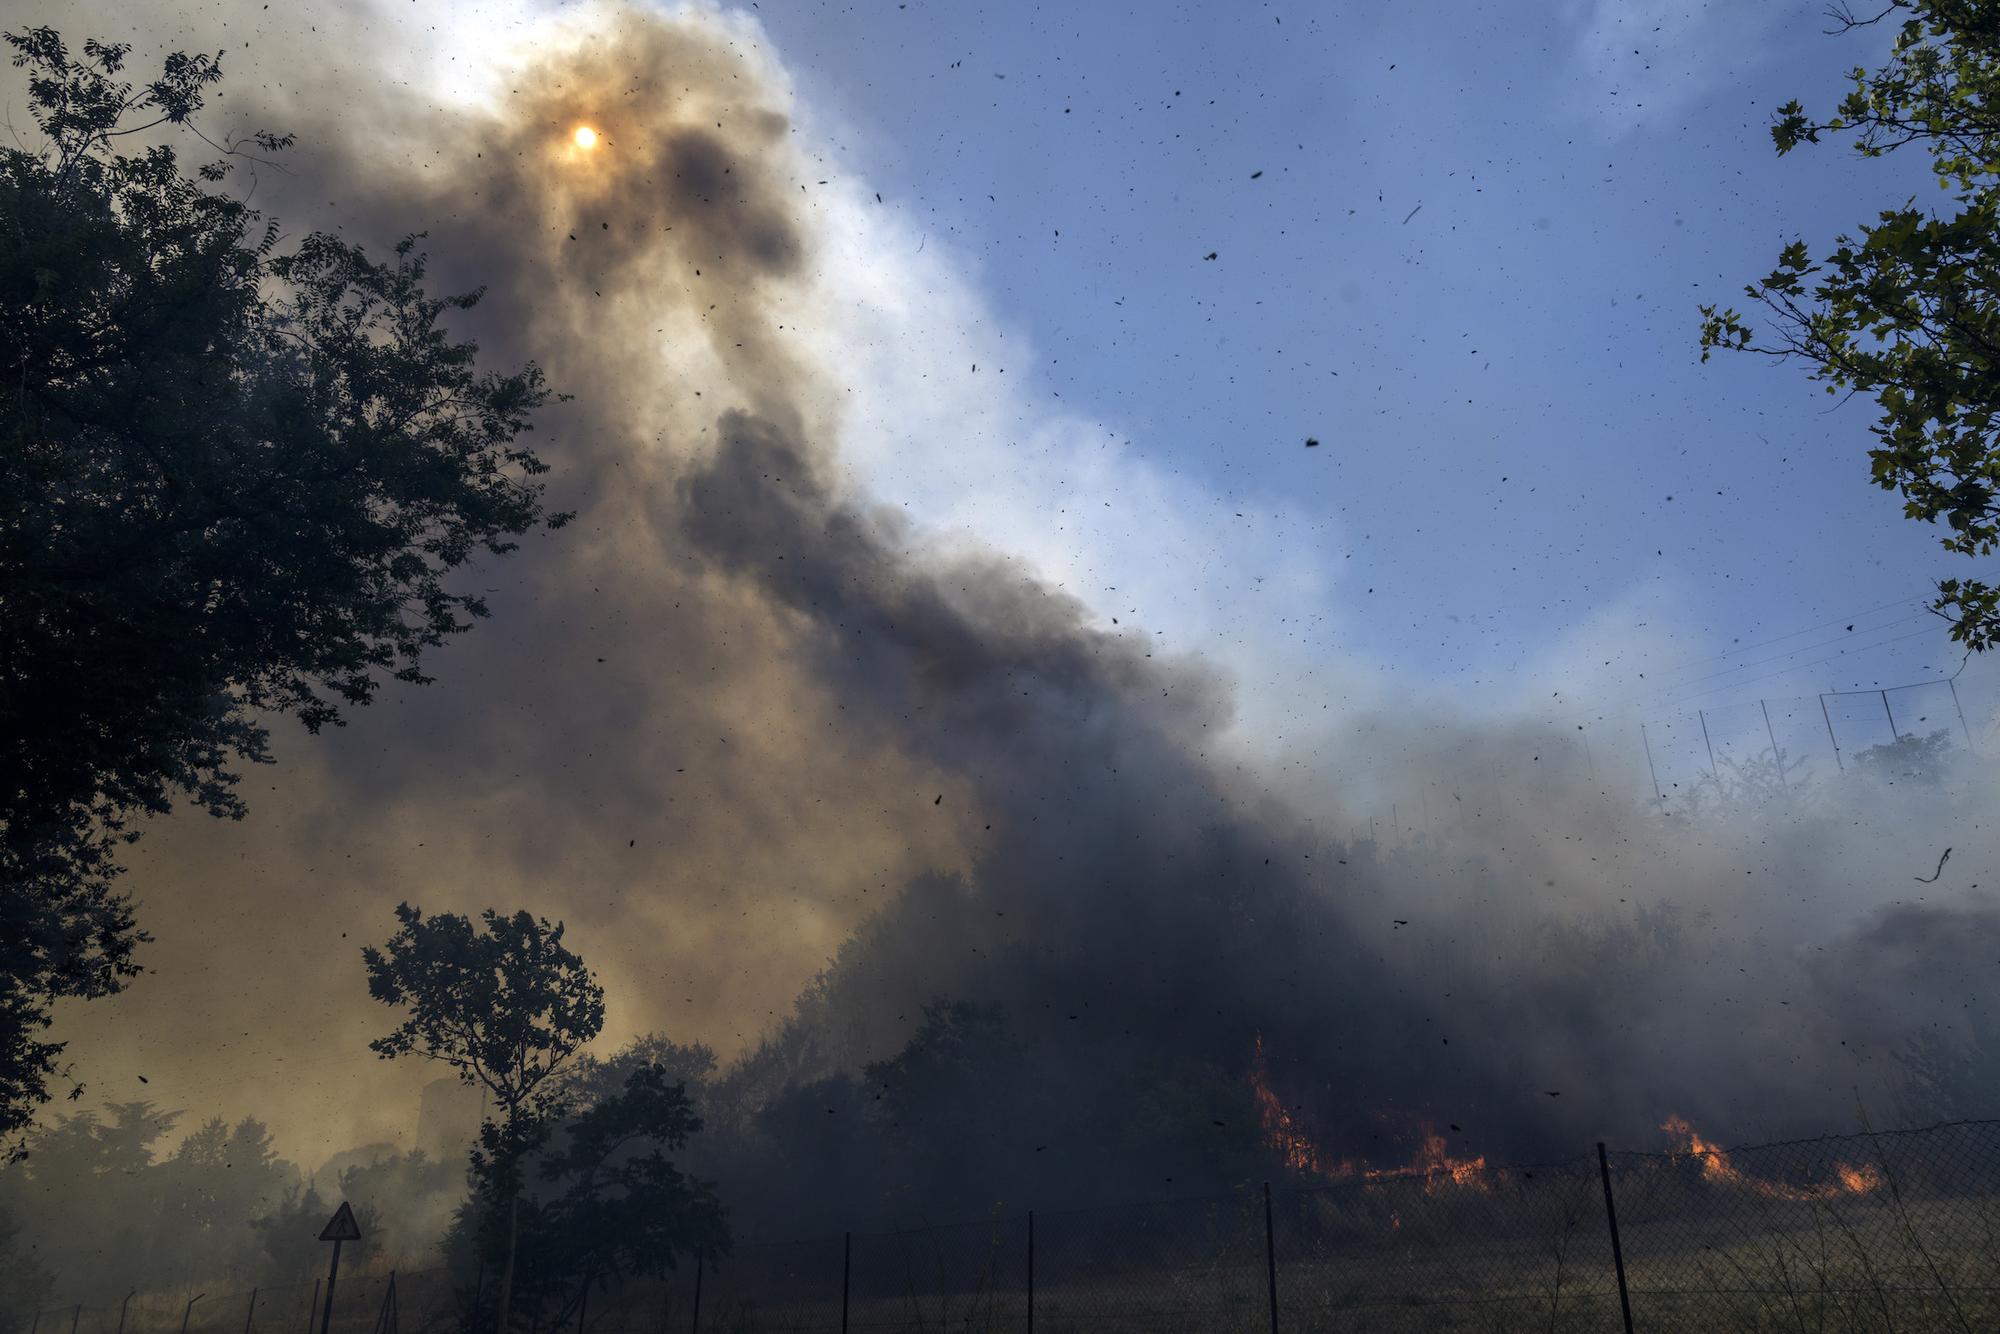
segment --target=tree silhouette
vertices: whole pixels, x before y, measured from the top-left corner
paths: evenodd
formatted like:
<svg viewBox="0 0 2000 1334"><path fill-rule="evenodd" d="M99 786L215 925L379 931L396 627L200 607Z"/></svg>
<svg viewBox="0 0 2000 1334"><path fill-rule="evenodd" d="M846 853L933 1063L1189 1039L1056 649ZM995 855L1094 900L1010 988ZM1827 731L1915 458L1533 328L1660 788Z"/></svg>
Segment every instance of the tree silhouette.
<svg viewBox="0 0 2000 1334"><path fill-rule="evenodd" d="M1712 770L1705 770L1683 791L1683 815L1699 818L1709 818L1750 813L1777 806L1798 810L1805 808L1814 791L1806 759L1792 760L1788 752L1766 748L1742 760L1723 756Z"/></svg>
<svg viewBox="0 0 2000 1334"><path fill-rule="evenodd" d="M1891 784L1901 782L1930 787L1942 785L1954 759L1954 749L1949 729L1937 729L1920 738L1914 733L1901 734L1894 743L1885 743L1859 751L1853 757L1854 771Z"/></svg>
<svg viewBox="0 0 2000 1334"><path fill-rule="evenodd" d="M461 914L426 916L405 902L395 909L401 927L382 948L364 947L370 997L406 1012L396 1029L368 1045L385 1059L412 1054L451 1065L465 1083L482 1085L492 1096L499 1116L485 1120L471 1158L475 1181L496 1215L504 1210L507 1231L495 1328L506 1334L518 1246L524 1161L546 1142L564 1108L560 1075L569 1060L602 1030L604 991L578 956L562 945L564 927L521 911L505 918L490 908L481 914L482 931Z"/></svg>
<svg viewBox="0 0 2000 1334"><path fill-rule="evenodd" d="M1912 146L1930 154L1932 174L1956 207L1947 217L1909 203L1880 213L1815 261L1804 239L1784 246L1774 271L1745 290L1772 321L1772 341L1761 342L1737 310L1703 306L1703 360L1717 347L1801 361L1830 394L1870 394L1880 407L1871 457L1873 482L1902 496L1907 517L1945 526L1944 548L1969 556L1991 555L2000 544L2000 267L2000 124L1991 111L2000 93L2000 19L1991 6L1960 0L1885 0L1869 19L1836 11L1843 29L1903 15L1890 57L1880 70L1854 69L1851 90L1830 118L1815 121L1796 100L1779 108L1771 133L1781 156L1830 134L1851 134L1858 155L1875 159ZM2000 640L2000 588L1971 578L1941 581L1933 608L1952 620L1952 637L1979 651Z"/></svg>
<svg viewBox="0 0 2000 1334"><path fill-rule="evenodd" d="M406 238L388 264L322 232L281 253L277 225L222 188L236 166L287 147L289 136L254 135L187 175L169 143L124 153L125 137L152 127L199 135L194 119L222 73L218 56L170 54L151 83L123 78L127 46L88 41L77 56L54 29L6 33L43 142L0 149L0 1050L0 1139L23 1128L59 1066L61 1047L43 1038L53 1000L113 993L134 975L138 925L115 883L133 815L163 812L181 796L217 816L242 816L233 764L267 759L263 715L290 712L314 732L370 700L384 678L423 683L422 655L487 613L479 598L451 591L446 577L479 554L505 554L544 514L538 457L515 442L549 396L538 369L482 375L473 344L451 339L445 323L479 298L426 295L424 258Z"/></svg>
<svg viewBox="0 0 2000 1334"><path fill-rule="evenodd" d="M634 1276L658 1277L673 1272L681 1255L714 1256L730 1249L727 1213L711 1185L683 1174L668 1158L702 1127L682 1081L664 1066L641 1060L636 1066L620 1060L625 1076L617 1089L581 1094L582 1103L569 1111L527 1161L519 1210L519 1245L511 1303L517 1319L527 1315L532 1328L560 1328L580 1315L592 1291ZM481 1192L464 1206L446 1246L461 1268L505 1262L502 1233L488 1226L484 1208L491 1198Z"/></svg>

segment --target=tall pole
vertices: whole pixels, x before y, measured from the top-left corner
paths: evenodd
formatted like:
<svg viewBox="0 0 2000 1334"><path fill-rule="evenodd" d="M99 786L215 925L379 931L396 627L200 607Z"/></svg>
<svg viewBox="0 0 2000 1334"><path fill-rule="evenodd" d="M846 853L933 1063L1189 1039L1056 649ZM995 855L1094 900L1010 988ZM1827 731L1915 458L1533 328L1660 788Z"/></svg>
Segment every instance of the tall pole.
<svg viewBox="0 0 2000 1334"><path fill-rule="evenodd" d="M1272 1334L1278 1334L1278 1306L1271 1194L1269 1182L1263 1183L1264 1208L1267 1258L1267 1276L1270 1330Z"/></svg>
<svg viewBox="0 0 2000 1334"><path fill-rule="evenodd" d="M181 1334L185 1334L191 1313L192 1306L204 1297L206 1293L198 1293L188 1301L185 1307L180 1329Z"/></svg>
<svg viewBox="0 0 2000 1334"><path fill-rule="evenodd" d="M1034 1214L1032 1210L1028 1212L1027 1227L1027 1311L1026 1318L1027 1334L1033 1334L1034 1318L1035 1234Z"/></svg>
<svg viewBox="0 0 2000 1334"><path fill-rule="evenodd" d="M1633 1323L1621 1246L1615 1211L1615 1205L1608 1168L1608 1161L1604 1143L1600 1141L1597 1146L1600 1171L1621 1304L1625 1334L1633 1334Z"/></svg>
<svg viewBox="0 0 2000 1334"><path fill-rule="evenodd" d="M314 1322L314 1312L318 1308L321 1280L316 1277L314 1281L314 1289L307 1308L308 1323L307 1334L311 1334Z"/></svg>
<svg viewBox="0 0 2000 1334"><path fill-rule="evenodd" d="M254 1287L249 1300L244 1329L244 1334L252 1334L255 1308L258 1294L258 1288Z"/></svg>
<svg viewBox="0 0 2000 1334"><path fill-rule="evenodd" d="M333 1305L338 1266L343 1240L335 1239L329 1272L326 1283L321 1330L321 1334L328 1334Z"/></svg>
<svg viewBox="0 0 2000 1334"><path fill-rule="evenodd" d="M1977 759L1977 752L1971 737L1955 686L1955 678L1948 678L1947 681L1962 728L1968 744L1968 749Z"/></svg>
<svg viewBox="0 0 2000 1334"><path fill-rule="evenodd" d="M128 1304L132 1296L136 1295L136 1289L129 1292L121 1302L119 1322L117 1334L124 1334Z"/></svg>
<svg viewBox="0 0 2000 1334"><path fill-rule="evenodd" d="M1703 710L1698 710L1698 714L1710 763L1710 775L1715 776L1715 761Z"/></svg>
<svg viewBox="0 0 2000 1334"><path fill-rule="evenodd" d="M1844 772L1844 761L1841 756L1839 745L1830 721L1830 714L1827 709L1825 693L1820 693L1819 698L1822 708L1823 715L1836 758L1838 768Z"/></svg>
<svg viewBox="0 0 2000 1334"><path fill-rule="evenodd" d="M1773 753L1774 762L1781 780L1781 786L1788 791L1789 785L1784 772L1784 767L1770 719L1766 702L1760 699L1760 708L1767 726L1767 735L1770 739Z"/></svg>
<svg viewBox="0 0 2000 1334"><path fill-rule="evenodd" d="M1648 761L1649 770L1656 795L1656 800L1663 806L1665 801L1658 785L1657 774L1650 748L1650 744L1645 725L1642 723L1642 744L1644 745Z"/></svg>
<svg viewBox="0 0 2000 1334"><path fill-rule="evenodd" d="M702 1289L705 1264L704 1248L697 1248L696 1269L691 1331L699 1331Z"/></svg>
<svg viewBox="0 0 2000 1334"><path fill-rule="evenodd" d="M75 1334L80 1320L81 1305L77 1304L73 1310L73 1314L71 1334Z"/></svg>
<svg viewBox="0 0 2000 1334"><path fill-rule="evenodd" d="M851 1276L851 1231L844 1234L841 1321L841 1334L848 1334L849 1326L849 1311Z"/></svg>

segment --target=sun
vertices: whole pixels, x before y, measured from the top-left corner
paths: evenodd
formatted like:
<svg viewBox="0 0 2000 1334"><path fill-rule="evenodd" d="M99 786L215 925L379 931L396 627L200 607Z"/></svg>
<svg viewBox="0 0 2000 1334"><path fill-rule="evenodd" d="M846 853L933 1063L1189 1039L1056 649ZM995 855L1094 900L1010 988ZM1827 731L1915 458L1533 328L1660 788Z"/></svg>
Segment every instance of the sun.
<svg viewBox="0 0 2000 1334"><path fill-rule="evenodd" d="M580 126L574 131L573 140L578 148L588 150L594 148L598 141L598 134L594 129L588 126Z"/></svg>

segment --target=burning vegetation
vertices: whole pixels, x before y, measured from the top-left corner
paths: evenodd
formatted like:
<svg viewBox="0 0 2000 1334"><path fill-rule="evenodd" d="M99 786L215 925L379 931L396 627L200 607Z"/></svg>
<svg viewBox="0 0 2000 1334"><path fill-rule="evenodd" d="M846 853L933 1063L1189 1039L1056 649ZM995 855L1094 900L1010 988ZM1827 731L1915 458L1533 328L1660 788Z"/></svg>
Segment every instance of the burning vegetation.
<svg viewBox="0 0 2000 1334"><path fill-rule="evenodd" d="M1506 1169L1489 1167L1485 1155L1454 1157L1444 1136L1428 1123L1420 1126L1417 1147L1407 1163L1383 1167L1356 1158L1335 1156L1321 1145L1273 1090L1261 1035L1256 1039L1249 1081L1259 1118L1262 1143L1292 1174L1337 1183L1422 1179L1427 1195L1447 1188L1487 1192L1508 1180ZM1698 1162L1701 1180L1715 1186L1748 1191L1765 1198L1805 1203L1872 1194L1887 1183L1878 1166L1836 1161L1831 1180L1804 1184L1766 1179L1740 1169L1725 1149L1701 1135L1684 1116L1670 1115L1660 1126L1675 1142L1666 1155L1670 1162Z"/></svg>
<svg viewBox="0 0 2000 1334"><path fill-rule="evenodd" d="M1428 1124L1421 1126L1418 1145L1409 1163L1381 1168L1350 1157L1336 1160L1309 1135L1271 1088L1261 1034L1256 1040L1250 1080L1265 1147L1278 1155L1290 1172L1334 1182L1374 1182L1389 1179L1422 1178L1427 1194L1449 1187L1483 1191L1491 1189L1505 1174L1489 1169L1484 1154L1467 1159L1452 1157L1443 1136Z"/></svg>
<svg viewBox="0 0 2000 1334"><path fill-rule="evenodd" d="M1660 1127L1678 1142L1668 1153L1671 1161L1699 1161L1702 1180L1713 1185L1746 1190L1767 1198L1792 1202L1811 1202L1871 1194L1886 1183L1882 1171L1873 1165L1855 1165L1842 1161L1834 1163L1832 1181L1807 1185L1775 1181L1748 1174L1734 1164L1728 1151L1704 1138L1683 1116L1670 1115Z"/></svg>

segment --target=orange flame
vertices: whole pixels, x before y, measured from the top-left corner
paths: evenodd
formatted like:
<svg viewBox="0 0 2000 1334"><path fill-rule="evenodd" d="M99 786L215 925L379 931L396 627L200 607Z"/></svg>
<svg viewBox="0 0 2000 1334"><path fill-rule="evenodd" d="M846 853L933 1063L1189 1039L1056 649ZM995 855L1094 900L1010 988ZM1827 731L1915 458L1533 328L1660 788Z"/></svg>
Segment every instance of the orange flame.
<svg viewBox="0 0 2000 1334"><path fill-rule="evenodd" d="M1361 1180L1371 1182L1412 1175L1423 1177L1427 1194L1447 1186L1479 1190L1490 1189L1485 1156L1466 1159L1451 1157L1445 1139L1430 1126L1424 1126L1421 1142L1411 1163L1380 1169L1345 1159L1334 1161L1308 1134L1271 1088L1260 1034L1257 1039L1250 1080L1266 1147L1277 1153L1289 1170L1334 1181Z"/></svg>
<svg viewBox="0 0 2000 1334"><path fill-rule="evenodd" d="M1287 1168L1295 1172L1338 1179L1351 1174L1351 1169L1344 1163L1332 1168L1316 1143L1306 1134L1269 1085L1260 1034L1256 1041L1251 1083L1266 1146L1278 1153Z"/></svg>
<svg viewBox="0 0 2000 1334"><path fill-rule="evenodd" d="M1486 1189L1487 1164L1483 1154L1467 1160L1450 1157L1444 1138L1427 1126L1422 1144L1411 1167L1425 1176L1427 1193L1446 1183L1465 1188Z"/></svg>
<svg viewBox="0 0 2000 1334"><path fill-rule="evenodd" d="M1683 1142L1671 1157L1700 1157L1702 1180L1714 1185L1747 1189L1765 1197L1793 1202L1815 1202L1851 1195L1865 1195L1883 1186L1885 1178L1877 1167L1836 1162L1834 1166L1836 1181L1813 1186L1797 1186L1766 1180L1745 1174L1733 1164L1727 1151L1700 1135L1683 1116L1670 1115L1660 1128Z"/></svg>

